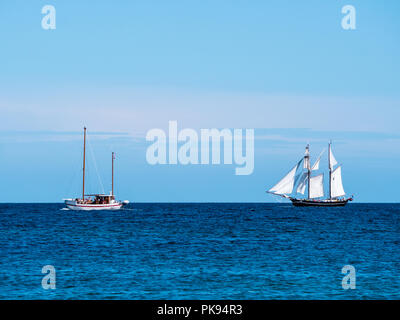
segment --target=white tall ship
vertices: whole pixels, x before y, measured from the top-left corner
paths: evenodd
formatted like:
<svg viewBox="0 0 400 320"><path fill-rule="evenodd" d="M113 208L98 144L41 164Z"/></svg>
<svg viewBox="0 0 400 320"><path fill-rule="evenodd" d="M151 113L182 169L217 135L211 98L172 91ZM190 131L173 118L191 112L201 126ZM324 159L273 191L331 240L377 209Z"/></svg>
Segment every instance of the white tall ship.
<svg viewBox="0 0 400 320"><path fill-rule="evenodd" d="M86 211L95 210L116 210L120 209L125 205L129 203L127 200L123 201L119 201L115 199L114 190L114 158L115 160L114 152L112 152L112 190L110 194L85 194L85 179L86 157L86 126L84 130L83 162L83 170L82 193L82 197L73 199L64 199L66 205L68 209L75 210L82 210Z"/></svg>
<svg viewBox="0 0 400 320"><path fill-rule="evenodd" d="M324 199L324 174L313 174L313 171L319 170L322 152L312 167L310 163L310 158L309 145L307 145L304 157L293 167L287 175L280 180L277 184L266 192L289 199L296 206L345 206L348 202L353 200L353 196L346 198L342 182L341 165L338 164L332 152L331 142L329 143L328 152L329 186L328 198ZM305 194L307 189L307 197L301 196Z"/></svg>

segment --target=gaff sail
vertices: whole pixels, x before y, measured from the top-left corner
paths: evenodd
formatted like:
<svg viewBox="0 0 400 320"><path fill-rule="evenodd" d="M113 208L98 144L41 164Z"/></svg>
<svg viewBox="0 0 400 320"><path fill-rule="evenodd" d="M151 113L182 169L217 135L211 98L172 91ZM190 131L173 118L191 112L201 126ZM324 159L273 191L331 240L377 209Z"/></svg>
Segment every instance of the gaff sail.
<svg viewBox="0 0 400 320"><path fill-rule="evenodd" d="M332 172L331 177L331 197L333 198L340 197L345 195L345 193L342 182L341 171L341 166L339 166Z"/></svg>
<svg viewBox="0 0 400 320"><path fill-rule="evenodd" d="M331 147L329 144L329 162L330 170L333 170L334 166L338 163L337 162L332 152Z"/></svg>

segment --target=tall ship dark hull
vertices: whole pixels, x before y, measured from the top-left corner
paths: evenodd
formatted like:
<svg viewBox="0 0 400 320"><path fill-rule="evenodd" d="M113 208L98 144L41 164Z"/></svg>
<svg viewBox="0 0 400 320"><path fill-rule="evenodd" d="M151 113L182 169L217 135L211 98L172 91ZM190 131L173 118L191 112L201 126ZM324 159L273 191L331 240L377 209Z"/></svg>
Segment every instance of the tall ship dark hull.
<svg viewBox="0 0 400 320"><path fill-rule="evenodd" d="M348 202L352 200L351 198L347 199L335 200L318 200L300 199L290 198L291 201L294 206L301 207L340 207L345 206Z"/></svg>

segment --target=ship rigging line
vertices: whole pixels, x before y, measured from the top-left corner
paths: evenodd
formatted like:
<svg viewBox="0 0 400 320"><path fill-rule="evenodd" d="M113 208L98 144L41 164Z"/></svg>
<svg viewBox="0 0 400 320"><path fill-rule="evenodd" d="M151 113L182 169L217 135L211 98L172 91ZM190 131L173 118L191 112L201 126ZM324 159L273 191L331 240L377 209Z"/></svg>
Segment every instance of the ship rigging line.
<svg viewBox="0 0 400 320"><path fill-rule="evenodd" d="M97 166L96 160L94 156L94 154L90 141L87 135L87 144L89 148L91 156L93 160L96 173L101 189L102 193L105 194L104 187L102 182L101 179Z"/></svg>

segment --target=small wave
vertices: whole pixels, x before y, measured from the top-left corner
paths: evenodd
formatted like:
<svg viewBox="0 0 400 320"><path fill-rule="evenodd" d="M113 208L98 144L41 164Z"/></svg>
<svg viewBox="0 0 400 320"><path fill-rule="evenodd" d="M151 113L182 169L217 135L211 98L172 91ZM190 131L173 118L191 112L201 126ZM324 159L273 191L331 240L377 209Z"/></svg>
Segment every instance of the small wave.
<svg viewBox="0 0 400 320"><path fill-rule="evenodd" d="M63 208L59 209L62 211L66 210L69 211L71 209L67 208Z"/></svg>
<svg viewBox="0 0 400 320"><path fill-rule="evenodd" d="M123 208L124 211L143 211L143 209L137 208Z"/></svg>

